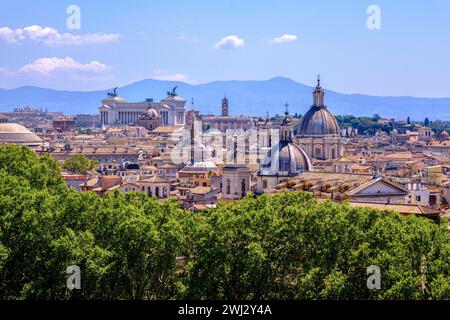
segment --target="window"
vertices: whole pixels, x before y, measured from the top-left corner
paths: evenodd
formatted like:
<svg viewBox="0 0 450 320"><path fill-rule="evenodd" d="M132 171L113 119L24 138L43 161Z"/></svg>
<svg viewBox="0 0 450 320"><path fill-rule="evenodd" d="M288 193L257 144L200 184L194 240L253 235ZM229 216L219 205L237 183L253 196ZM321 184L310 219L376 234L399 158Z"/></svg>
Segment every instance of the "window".
<svg viewBox="0 0 450 320"><path fill-rule="evenodd" d="M268 186L267 181L267 180L263 180L263 189L267 189L267 184Z"/></svg>
<svg viewBox="0 0 450 320"><path fill-rule="evenodd" d="M321 149L320 148L316 148L315 151L314 155L315 153L315 158L320 158L321 156Z"/></svg>
<svg viewBox="0 0 450 320"><path fill-rule="evenodd" d="M160 112L160 115L162 119L163 125L168 125L168 113L167 111L164 111Z"/></svg>
<svg viewBox="0 0 450 320"><path fill-rule="evenodd" d="M421 196L416 196L416 201L419 202L421 201Z"/></svg>
<svg viewBox="0 0 450 320"><path fill-rule="evenodd" d="M177 124L184 124L184 112L177 112Z"/></svg>

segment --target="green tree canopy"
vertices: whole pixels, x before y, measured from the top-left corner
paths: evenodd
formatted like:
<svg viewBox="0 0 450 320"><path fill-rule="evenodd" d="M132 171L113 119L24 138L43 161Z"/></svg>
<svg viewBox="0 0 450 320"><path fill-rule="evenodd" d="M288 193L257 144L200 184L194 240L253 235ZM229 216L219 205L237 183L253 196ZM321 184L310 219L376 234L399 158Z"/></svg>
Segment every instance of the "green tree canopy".
<svg viewBox="0 0 450 320"><path fill-rule="evenodd" d="M297 299L450 299L450 244L445 220L438 224L430 220L413 216L404 217L395 212L353 207L347 204L316 201L309 193L295 192L258 196L250 195L237 203L222 205L202 213L184 211L174 200L162 203L141 193L111 193L102 198L93 193L80 193L68 189L61 180L57 163L46 157L37 157L25 147L1 147L0 152L0 299ZM72 265L78 265L82 271L81 290L66 289L66 268ZM373 264L381 269L381 290L369 290L366 286L367 268Z"/></svg>
<svg viewBox="0 0 450 320"><path fill-rule="evenodd" d="M85 156L81 155L74 155L72 156L71 156L63 162L62 167L64 169L73 173L78 173L85 174L87 171L95 169L98 167L98 162L96 159L92 160L87 159Z"/></svg>

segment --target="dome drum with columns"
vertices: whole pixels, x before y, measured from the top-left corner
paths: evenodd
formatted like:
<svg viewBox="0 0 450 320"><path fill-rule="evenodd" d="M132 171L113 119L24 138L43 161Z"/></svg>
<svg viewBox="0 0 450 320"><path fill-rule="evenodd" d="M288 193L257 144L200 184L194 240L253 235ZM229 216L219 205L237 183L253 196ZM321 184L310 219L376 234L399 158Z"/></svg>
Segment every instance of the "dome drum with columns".
<svg viewBox="0 0 450 320"><path fill-rule="evenodd" d="M325 93L320 83L320 78L318 78L317 85L314 90L313 95L313 104L308 111L302 118L299 124L294 130L295 140L300 147L312 158L322 160L329 160L338 159L342 157L344 150L344 144L340 132L339 126L335 118L328 109L324 100Z"/></svg>

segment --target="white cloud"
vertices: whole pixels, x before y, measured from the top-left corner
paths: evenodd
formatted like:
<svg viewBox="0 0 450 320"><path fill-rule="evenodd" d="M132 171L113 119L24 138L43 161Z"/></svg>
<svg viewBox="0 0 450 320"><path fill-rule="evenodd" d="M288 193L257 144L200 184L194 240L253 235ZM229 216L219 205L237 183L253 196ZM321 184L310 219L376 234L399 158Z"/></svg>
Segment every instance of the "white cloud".
<svg viewBox="0 0 450 320"><path fill-rule="evenodd" d="M153 74L152 78L156 80L173 81L178 81L193 84L197 82L189 78L189 76L184 74L178 73L170 74L166 72L168 71L162 70L158 70L153 72Z"/></svg>
<svg viewBox="0 0 450 320"><path fill-rule="evenodd" d="M20 73L38 73L42 75L48 75L54 72L91 72L95 73L111 71L110 67L98 61L93 61L87 64L83 64L77 61L70 57L67 57L63 59L54 57L50 58L46 57L44 58L40 58L22 67L17 71Z"/></svg>
<svg viewBox="0 0 450 320"><path fill-rule="evenodd" d="M297 41L298 39L299 38L295 35L285 34L283 35L275 38L270 41L271 44L277 44L281 43Z"/></svg>
<svg viewBox="0 0 450 320"><path fill-rule="evenodd" d="M45 57L34 60L30 63L23 66L17 70L12 70L4 67L0 67L0 74L12 76L27 75L49 76L55 74L63 74L75 75L90 74L105 73L111 71L112 68L98 61L94 61L84 64L77 61L70 57L62 58L64 59L53 57Z"/></svg>
<svg viewBox="0 0 450 320"><path fill-rule="evenodd" d="M231 49L236 48L243 47L245 43L245 40L234 35L230 35L223 38L218 42L215 44L215 48L218 49Z"/></svg>
<svg viewBox="0 0 450 320"><path fill-rule="evenodd" d="M119 38L119 34L92 33L92 34L75 35L70 33L59 33L56 29L49 27L44 27L37 25L33 25L24 28L15 29L15 30L5 27L0 28L0 38L9 43L15 43L20 44L29 41L35 44L40 44L48 46L80 45L112 42L116 42Z"/></svg>
<svg viewBox="0 0 450 320"><path fill-rule="evenodd" d="M47 57L43 57L15 69L0 67L0 87L9 88L13 88L26 85L52 88L56 90L86 90L86 88L94 90L113 85L117 81L114 76L110 67L98 61L94 61L83 63L77 61L70 57L63 58Z"/></svg>

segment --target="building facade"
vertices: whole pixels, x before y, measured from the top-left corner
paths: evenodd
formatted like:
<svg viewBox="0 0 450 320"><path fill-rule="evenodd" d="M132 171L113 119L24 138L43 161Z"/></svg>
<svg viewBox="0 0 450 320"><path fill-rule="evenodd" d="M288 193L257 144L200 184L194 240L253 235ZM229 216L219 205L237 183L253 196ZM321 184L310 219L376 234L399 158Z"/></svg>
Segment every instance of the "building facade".
<svg viewBox="0 0 450 320"><path fill-rule="evenodd" d="M106 126L128 124L138 124L140 117L147 114L147 111L151 109L156 110L161 118L161 122L163 126L181 125L185 125L185 107L186 101L175 93L175 88L172 92L168 92L168 96L159 102L154 102L151 98L144 102L129 102L117 95L116 91L109 93L107 98L102 100L102 104L99 109L101 126Z"/></svg>
<svg viewBox="0 0 450 320"><path fill-rule="evenodd" d="M97 126L99 121L99 116L97 115L83 114L79 114L75 116L75 125L76 127L89 128L93 128Z"/></svg>
<svg viewBox="0 0 450 320"><path fill-rule="evenodd" d="M75 129L75 119L72 117L58 117L58 118L52 120L52 126L55 131L62 132L71 131Z"/></svg>
<svg viewBox="0 0 450 320"><path fill-rule="evenodd" d="M251 190L251 171L246 165L242 164L228 164L223 167L222 174L222 197L225 199L238 200L246 196Z"/></svg>

